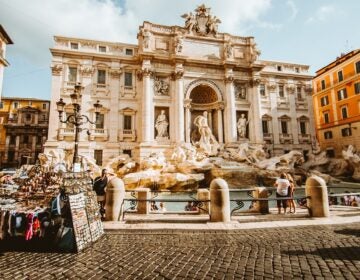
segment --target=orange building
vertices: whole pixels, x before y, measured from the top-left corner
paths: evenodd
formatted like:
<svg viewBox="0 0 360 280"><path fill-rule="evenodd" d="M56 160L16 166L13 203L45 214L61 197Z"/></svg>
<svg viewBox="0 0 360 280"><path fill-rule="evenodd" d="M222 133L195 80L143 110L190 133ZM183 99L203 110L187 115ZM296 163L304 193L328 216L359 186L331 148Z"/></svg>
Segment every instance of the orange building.
<svg viewBox="0 0 360 280"><path fill-rule="evenodd" d="M341 157L341 151L349 145L353 145L360 152L360 48L350 52L339 57L334 61L317 71L313 83L313 103L317 138L322 149L327 151L328 155L332 157Z"/></svg>
<svg viewBox="0 0 360 280"><path fill-rule="evenodd" d="M3 97L0 103L0 167L17 167L25 163L33 164L36 162L39 153L43 152L43 146L47 138L50 101L32 98Z"/></svg>

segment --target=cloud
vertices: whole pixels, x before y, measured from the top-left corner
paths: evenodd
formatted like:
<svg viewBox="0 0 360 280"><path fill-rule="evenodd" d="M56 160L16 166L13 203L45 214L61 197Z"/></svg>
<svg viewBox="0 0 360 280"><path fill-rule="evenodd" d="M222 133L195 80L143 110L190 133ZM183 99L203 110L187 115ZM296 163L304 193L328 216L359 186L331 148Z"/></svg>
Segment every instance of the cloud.
<svg viewBox="0 0 360 280"><path fill-rule="evenodd" d="M139 27L145 21L168 25L178 25L183 26L184 22L180 15L194 10L199 5L205 0L176 1L160 0L125 0L120 4L114 0L59 0L55 1L37 0L32 0L30 5L28 0L14 0L10 1L0 0L0 17L5 28L15 43L11 48L12 55L22 56L39 67L50 65L50 55L49 48L53 46L53 36L57 35L81 38L130 43L137 43L136 35ZM254 24L267 28L271 28L271 24L262 22L261 17L267 12L271 5L271 0L254 0L250 1L244 0L235 1L231 0L224 0L220 2L215 0L206 1L206 6L211 7L211 12L222 20L218 31L242 35L249 25Z"/></svg>
<svg viewBox="0 0 360 280"><path fill-rule="evenodd" d="M321 6L315 13L313 16L309 17L306 21L306 23L320 22L324 22L326 21L333 16L337 14L337 12L335 6L331 5L324 5L326 6Z"/></svg>
<svg viewBox="0 0 360 280"><path fill-rule="evenodd" d="M290 0L288 1L287 1L286 5L290 8L291 12L291 14L289 18L290 21L295 19L298 13L298 10L294 2Z"/></svg>

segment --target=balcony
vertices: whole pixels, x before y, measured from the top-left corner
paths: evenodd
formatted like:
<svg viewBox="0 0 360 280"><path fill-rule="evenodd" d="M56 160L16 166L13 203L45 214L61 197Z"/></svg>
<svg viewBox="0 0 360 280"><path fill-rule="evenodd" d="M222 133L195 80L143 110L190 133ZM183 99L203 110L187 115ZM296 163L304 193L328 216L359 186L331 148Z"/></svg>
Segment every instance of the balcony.
<svg viewBox="0 0 360 280"><path fill-rule="evenodd" d="M296 109L308 109L308 104L306 100L307 99L301 98L296 98L295 102L296 106Z"/></svg>
<svg viewBox="0 0 360 280"><path fill-rule="evenodd" d="M124 139L130 139L130 141L135 141L136 139L136 130L128 129L124 129L119 131L119 141L124 141Z"/></svg>
<svg viewBox="0 0 360 280"><path fill-rule="evenodd" d="M75 128L60 128L58 132L58 138L60 141L64 140L65 137L75 137Z"/></svg>
<svg viewBox="0 0 360 280"><path fill-rule="evenodd" d="M289 108L290 106L290 104L288 100L284 99L278 99L277 104L278 108Z"/></svg>
<svg viewBox="0 0 360 280"><path fill-rule="evenodd" d="M271 133L263 133L263 140L270 144L273 143L273 134Z"/></svg>
<svg viewBox="0 0 360 280"><path fill-rule="evenodd" d="M109 135L108 134L108 130L106 129L100 128L96 128L94 129L90 129L90 133L89 138L90 141L99 140L107 140Z"/></svg>
<svg viewBox="0 0 360 280"><path fill-rule="evenodd" d="M299 143L302 144L306 144L306 143L310 144L311 142L311 135L309 134L298 134Z"/></svg>
<svg viewBox="0 0 360 280"><path fill-rule="evenodd" d="M279 136L279 140L281 144L291 144L293 143L293 139L292 134L282 133L280 133Z"/></svg>

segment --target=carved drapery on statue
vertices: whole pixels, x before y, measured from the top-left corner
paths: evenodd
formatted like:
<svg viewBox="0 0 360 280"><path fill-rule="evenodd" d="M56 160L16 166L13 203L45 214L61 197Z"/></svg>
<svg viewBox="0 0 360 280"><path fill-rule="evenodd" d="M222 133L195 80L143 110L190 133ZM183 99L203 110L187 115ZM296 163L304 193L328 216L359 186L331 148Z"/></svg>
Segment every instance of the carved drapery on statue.
<svg viewBox="0 0 360 280"><path fill-rule="evenodd" d="M214 35L214 37L217 33L218 25L222 21L215 16L210 15L210 8L205 7L204 3L195 9L195 13L194 15L191 11L189 14L185 14L181 16L185 19L185 29L186 29L191 33L195 32L199 35L203 36Z"/></svg>

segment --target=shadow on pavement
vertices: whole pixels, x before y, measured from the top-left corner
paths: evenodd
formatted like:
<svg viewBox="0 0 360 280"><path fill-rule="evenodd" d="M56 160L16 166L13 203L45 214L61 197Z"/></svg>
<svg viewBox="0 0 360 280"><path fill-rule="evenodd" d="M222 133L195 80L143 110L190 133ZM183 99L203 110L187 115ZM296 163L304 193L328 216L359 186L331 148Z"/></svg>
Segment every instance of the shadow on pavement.
<svg viewBox="0 0 360 280"><path fill-rule="evenodd" d="M358 237L360 237L360 230L358 229L342 229L340 230L335 230L334 232L338 234L351 235Z"/></svg>
<svg viewBox="0 0 360 280"><path fill-rule="evenodd" d="M323 259L334 259L345 260L356 261L360 260L360 247L338 247L334 248L321 248L313 251L295 250L283 251L281 252L291 256L310 255L317 255L321 257Z"/></svg>

